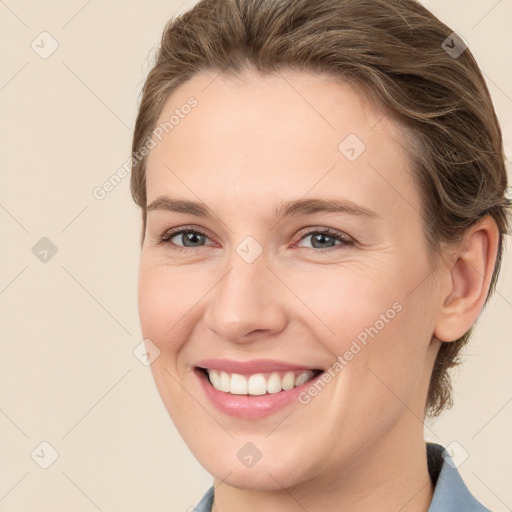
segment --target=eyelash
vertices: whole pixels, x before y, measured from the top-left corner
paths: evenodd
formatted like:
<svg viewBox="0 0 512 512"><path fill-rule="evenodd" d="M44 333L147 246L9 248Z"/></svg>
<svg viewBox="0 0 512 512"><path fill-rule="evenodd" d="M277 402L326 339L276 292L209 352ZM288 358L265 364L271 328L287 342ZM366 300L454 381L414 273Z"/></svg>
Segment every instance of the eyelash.
<svg viewBox="0 0 512 512"><path fill-rule="evenodd" d="M189 233L196 233L209 238L207 234L191 226L184 226L184 227L173 230L166 231L163 235L159 236L156 245L167 245L170 250L181 252L193 252L197 249L200 249L206 246L190 247L179 246L169 241L177 235ZM330 248L325 248L321 249L312 247L304 247L302 248L319 253L335 250L337 248L354 246L355 241L342 233L330 228L324 228L311 230L303 234L299 240L299 242L310 235L319 234L329 235L330 236L341 242L341 243Z"/></svg>

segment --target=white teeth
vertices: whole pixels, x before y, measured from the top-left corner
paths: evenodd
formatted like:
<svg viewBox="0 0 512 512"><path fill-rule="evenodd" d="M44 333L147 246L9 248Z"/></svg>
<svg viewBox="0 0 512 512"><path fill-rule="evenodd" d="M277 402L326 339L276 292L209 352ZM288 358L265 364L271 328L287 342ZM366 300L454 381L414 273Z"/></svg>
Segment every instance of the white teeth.
<svg viewBox="0 0 512 512"><path fill-rule="evenodd" d="M278 373L272 373L269 378L267 382L267 392L270 393L276 393L282 391L281 380Z"/></svg>
<svg viewBox="0 0 512 512"><path fill-rule="evenodd" d="M293 372L287 372L284 377L282 381L282 386L283 390L289 390L294 388L295 378L295 376Z"/></svg>
<svg viewBox="0 0 512 512"><path fill-rule="evenodd" d="M309 378L308 374L306 373L302 373L296 377L295 380L295 387L299 386L305 383Z"/></svg>
<svg viewBox="0 0 512 512"><path fill-rule="evenodd" d="M219 371L221 379L220 388L218 387L215 389L219 389L224 392L230 392L230 386L231 378L230 374L224 373L226 372L221 372Z"/></svg>
<svg viewBox="0 0 512 512"><path fill-rule="evenodd" d="M305 383L314 376L314 371L304 371L299 373L291 371L285 373L282 379L278 372L271 373L267 380L262 373L252 375L248 378L243 375L234 373L232 374L222 371L213 369L207 369L210 381L213 387L218 390L228 393L239 395L263 395L267 393L276 393L292 389Z"/></svg>
<svg viewBox="0 0 512 512"><path fill-rule="evenodd" d="M212 384L216 389L220 389L222 388L221 383L221 376L219 371L215 370L211 370L209 373L209 377Z"/></svg>
<svg viewBox="0 0 512 512"><path fill-rule="evenodd" d="M266 380L262 374L255 374L250 377L248 383L248 394L253 395L262 395L266 394Z"/></svg>
<svg viewBox="0 0 512 512"><path fill-rule="evenodd" d="M233 394L244 395L248 394L248 384L247 380L243 375L237 374L231 374L231 385L230 393Z"/></svg>

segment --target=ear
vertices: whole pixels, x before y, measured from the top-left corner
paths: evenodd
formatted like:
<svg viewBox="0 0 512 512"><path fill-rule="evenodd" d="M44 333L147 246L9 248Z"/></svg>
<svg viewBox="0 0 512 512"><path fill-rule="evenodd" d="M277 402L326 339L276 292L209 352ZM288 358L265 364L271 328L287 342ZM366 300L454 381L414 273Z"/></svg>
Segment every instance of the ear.
<svg viewBox="0 0 512 512"><path fill-rule="evenodd" d="M470 228L454 252L454 257L450 259L451 263L442 271L446 273L447 280L443 279L446 284L442 291L440 308L434 332L435 337L442 341L447 342L457 340L467 332L477 319L486 299L496 260L499 237L499 230L494 219L488 215Z"/></svg>

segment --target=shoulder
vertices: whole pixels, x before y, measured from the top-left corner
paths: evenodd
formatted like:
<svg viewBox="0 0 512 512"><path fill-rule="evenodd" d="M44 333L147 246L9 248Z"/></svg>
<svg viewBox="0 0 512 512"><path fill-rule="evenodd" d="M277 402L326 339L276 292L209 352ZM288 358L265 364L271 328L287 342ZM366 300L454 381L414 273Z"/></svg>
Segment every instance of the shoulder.
<svg viewBox="0 0 512 512"><path fill-rule="evenodd" d="M214 488L210 487L201 500L191 512L211 512L213 504L214 492Z"/></svg>
<svg viewBox="0 0 512 512"><path fill-rule="evenodd" d="M490 510L477 501L466 486L459 473L457 467L450 454L444 447L438 444L427 442L427 460L429 472L432 480L435 486L434 493L428 512L458 512L462 510L466 512L491 512Z"/></svg>

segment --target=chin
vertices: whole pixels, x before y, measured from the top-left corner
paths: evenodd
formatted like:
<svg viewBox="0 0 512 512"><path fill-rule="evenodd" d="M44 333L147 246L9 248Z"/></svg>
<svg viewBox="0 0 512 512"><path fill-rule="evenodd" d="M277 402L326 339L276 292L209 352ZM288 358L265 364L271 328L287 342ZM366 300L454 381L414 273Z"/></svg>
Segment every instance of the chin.
<svg viewBox="0 0 512 512"><path fill-rule="evenodd" d="M238 468L234 469L227 466L220 467L214 464L210 470L205 465L205 469L217 479L230 486L241 490L260 491L280 491L284 488L288 488L292 487L297 483L291 479L289 471L276 471L269 470L264 466L249 468Z"/></svg>
<svg viewBox="0 0 512 512"><path fill-rule="evenodd" d="M293 487L308 478L304 473L300 453L295 451L291 453L282 445L274 448L270 446L262 448L262 457L251 466L246 466L242 461L245 453L251 453L250 448L241 453L240 445L245 446L247 441L237 438L222 446L218 445L215 450L206 450L202 447L190 447L194 455L201 465L213 476L220 481L236 488L255 491L279 491L283 489ZM255 444L262 445L261 441L255 440Z"/></svg>

